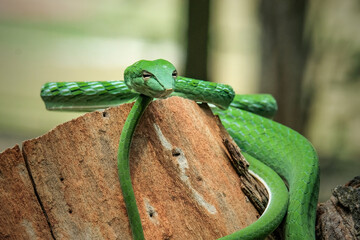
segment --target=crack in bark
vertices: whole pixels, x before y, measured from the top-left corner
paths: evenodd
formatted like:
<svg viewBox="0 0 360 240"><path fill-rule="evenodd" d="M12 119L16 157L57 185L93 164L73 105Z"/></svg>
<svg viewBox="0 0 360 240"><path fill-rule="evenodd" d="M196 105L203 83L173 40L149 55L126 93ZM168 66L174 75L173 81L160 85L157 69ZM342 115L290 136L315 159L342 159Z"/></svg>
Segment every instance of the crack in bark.
<svg viewBox="0 0 360 240"><path fill-rule="evenodd" d="M31 172L30 166L28 161L27 156L22 146L22 153L25 164L30 180L33 187L34 193L38 202L45 217L47 223L49 227L50 233L53 239L56 240L53 231L50 221L40 197L38 193L34 179Z"/></svg>

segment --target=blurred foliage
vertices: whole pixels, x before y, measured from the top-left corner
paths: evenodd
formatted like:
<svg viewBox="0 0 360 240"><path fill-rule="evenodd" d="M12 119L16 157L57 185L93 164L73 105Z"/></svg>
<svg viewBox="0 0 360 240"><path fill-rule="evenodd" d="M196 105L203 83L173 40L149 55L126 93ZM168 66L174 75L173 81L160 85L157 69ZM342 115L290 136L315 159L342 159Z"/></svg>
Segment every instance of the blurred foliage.
<svg viewBox="0 0 360 240"><path fill-rule="evenodd" d="M178 0L166 1L117 1L109 0L100 2L88 0L76 1L55 1L37 0L29 2L24 0L13 1L9 0L0 0L0 9L0 79L1 83L0 94L0 135L4 138L26 139L46 132L53 127L78 115L71 113L55 113L46 111L39 95L41 85L48 81L88 81L121 79L125 67L142 58L165 58L178 64L182 59L183 51L179 43L184 34L184 25L180 18L185 9L182 2ZM10 146L15 142L2 140L1 150Z"/></svg>
<svg viewBox="0 0 360 240"><path fill-rule="evenodd" d="M140 59L164 58L173 62L182 73L185 64L186 42L187 6L185 1L177 0L108 0L104 1L86 0L73 1L19 0L0 0L0 151L28 138L33 138L78 115L73 113L46 112L39 96L41 85L48 81L85 81L121 79L125 67ZM310 109L306 134L319 152L322 170L322 184L321 188L323 199L329 195L331 188L346 181L359 174L360 161L356 160L360 157L360 99L358 95L360 88L360 33L358 25L360 16L360 3L355 0L342 1L330 0L317 0L309 2L306 23L306 37L310 43L310 51L306 69L304 85L313 89L314 98ZM238 93L254 93L258 90L260 63L260 40L261 30L258 17L258 1L212 0L210 19L208 73L213 81L231 84Z"/></svg>

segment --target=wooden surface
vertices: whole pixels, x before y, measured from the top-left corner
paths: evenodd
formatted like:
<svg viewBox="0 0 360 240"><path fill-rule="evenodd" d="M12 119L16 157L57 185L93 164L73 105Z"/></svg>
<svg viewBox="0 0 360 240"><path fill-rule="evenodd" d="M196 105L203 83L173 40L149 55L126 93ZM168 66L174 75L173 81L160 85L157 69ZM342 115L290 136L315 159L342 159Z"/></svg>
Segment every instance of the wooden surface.
<svg viewBox="0 0 360 240"><path fill-rule="evenodd" d="M87 114L58 126L43 136L23 142L23 155L17 146L0 154L1 180L0 188L2 192L0 199L2 206L0 213L0 238L17 239L51 239L52 235L57 239L131 239L127 216L118 180L116 158L118 141L122 127L132 104L128 104ZM155 101L147 108L134 136L131 152L131 171L134 188L146 239L215 239L233 232L248 225L260 216L248 199L242 192L240 180L230 160L232 158L225 143L234 146L233 142L206 105L200 105L188 100L175 97L169 99ZM26 163L30 172L25 168ZM237 158L241 160L240 154Z"/></svg>
<svg viewBox="0 0 360 240"><path fill-rule="evenodd" d="M34 191L32 183L26 168L25 163L20 148L16 145L15 147L6 150L0 154L0 220L0 239L50 239L52 238L50 229Z"/></svg>

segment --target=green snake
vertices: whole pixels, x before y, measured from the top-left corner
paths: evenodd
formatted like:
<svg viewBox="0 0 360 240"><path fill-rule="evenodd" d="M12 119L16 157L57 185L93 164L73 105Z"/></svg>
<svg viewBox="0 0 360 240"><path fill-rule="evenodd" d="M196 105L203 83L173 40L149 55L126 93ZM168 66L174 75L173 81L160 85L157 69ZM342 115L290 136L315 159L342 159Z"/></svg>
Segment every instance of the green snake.
<svg viewBox="0 0 360 240"><path fill-rule="evenodd" d="M269 95L264 94L254 95L236 95L230 86L178 76L176 69L170 62L162 59L152 61L140 60L127 68L124 73L124 81L72 82L50 82L42 86L41 95L48 110L79 111L91 111L130 102L135 102L125 122L120 138L118 152L118 173L133 237L135 240L144 239L142 226L131 182L129 163L129 153L132 137L139 120L148 105L153 99L179 96L199 102L206 102L213 105L212 109L220 118L224 126L240 148L250 165L249 169L251 174L264 184L269 194L269 202L262 216L254 223L229 235L220 238L225 240L234 239L263 239L280 225L284 220L284 239L315 239L315 218L319 187L319 169L317 155L311 144L302 136L296 132L284 126L269 119L276 111L276 101ZM289 191L282 180L286 181Z"/></svg>

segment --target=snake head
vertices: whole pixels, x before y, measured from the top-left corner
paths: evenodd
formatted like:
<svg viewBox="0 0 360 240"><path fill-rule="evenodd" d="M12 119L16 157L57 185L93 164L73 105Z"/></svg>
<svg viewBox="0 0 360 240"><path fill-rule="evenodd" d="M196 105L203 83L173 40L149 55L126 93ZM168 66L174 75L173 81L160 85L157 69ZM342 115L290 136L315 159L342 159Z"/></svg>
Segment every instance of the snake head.
<svg viewBox="0 0 360 240"><path fill-rule="evenodd" d="M174 90L175 80L177 76L177 72L174 66L169 62L162 59L158 59L153 61L141 60L126 68L124 75L125 83L129 88L134 90L139 93L152 97L157 98L164 98L170 95Z"/></svg>

